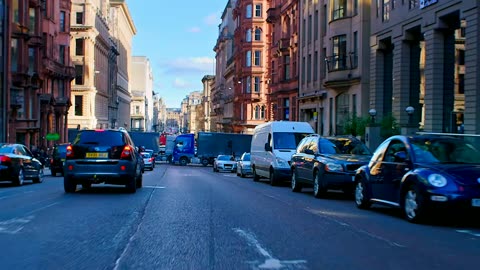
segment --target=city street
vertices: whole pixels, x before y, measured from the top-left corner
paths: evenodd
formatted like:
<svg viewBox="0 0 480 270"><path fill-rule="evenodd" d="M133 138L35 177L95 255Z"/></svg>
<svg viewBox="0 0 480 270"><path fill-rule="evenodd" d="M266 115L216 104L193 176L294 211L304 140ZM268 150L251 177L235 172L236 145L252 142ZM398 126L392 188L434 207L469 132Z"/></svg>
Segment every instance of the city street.
<svg viewBox="0 0 480 270"><path fill-rule="evenodd" d="M14 187L7 183L0 183L0 260L2 269L365 269L375 270L398 269L477 269L480 250L480 225L479 221L443 222L439 221L426 225L411 224L404 220L398 210L380 207L367 211L357 209L351 199L342 193L333 193L326 199L315 199L310 189L294 194L288 186L274 187L265 182L256 183L250 178L241 178L232 173L213 173L212 167L190 166L184 167L157 163L154 171L146 171L143 176L143 187L134 194L126 193L122 186L97 185L90 190L79 189L73 194L64 194L62 177L52 177L47 169L44 183Z"/></svg>

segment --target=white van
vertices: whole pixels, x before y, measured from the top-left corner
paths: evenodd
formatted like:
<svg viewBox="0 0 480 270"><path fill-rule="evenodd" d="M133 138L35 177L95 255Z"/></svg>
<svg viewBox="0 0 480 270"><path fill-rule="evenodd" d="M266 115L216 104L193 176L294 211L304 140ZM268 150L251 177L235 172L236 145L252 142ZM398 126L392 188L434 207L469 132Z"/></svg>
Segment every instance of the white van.
<svg viewBox="0 0 480 270"><path fill-rule="evenodd" d="M295 152L297 145L306 136L315 132L310 124L306 122L280 121L272 121L256 126L253 135L251 145L251 164L254 180L258 182L261 177L270 179L270 185L275 185L284 180L291 180L291 175L290 163L291 157Z"/></svg>

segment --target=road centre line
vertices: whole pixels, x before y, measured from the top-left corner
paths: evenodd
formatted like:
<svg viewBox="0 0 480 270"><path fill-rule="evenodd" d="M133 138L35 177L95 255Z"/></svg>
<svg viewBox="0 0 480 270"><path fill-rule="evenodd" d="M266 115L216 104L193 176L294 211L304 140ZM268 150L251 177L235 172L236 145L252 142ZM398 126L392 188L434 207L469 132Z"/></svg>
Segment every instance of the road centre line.
<svg viewBox="0 0 480 270"><path fill-rule="evenodd" d="M469 230L456 230L456 232L466 234L477 237L480 237L480 233L476 233Z"/></svg>

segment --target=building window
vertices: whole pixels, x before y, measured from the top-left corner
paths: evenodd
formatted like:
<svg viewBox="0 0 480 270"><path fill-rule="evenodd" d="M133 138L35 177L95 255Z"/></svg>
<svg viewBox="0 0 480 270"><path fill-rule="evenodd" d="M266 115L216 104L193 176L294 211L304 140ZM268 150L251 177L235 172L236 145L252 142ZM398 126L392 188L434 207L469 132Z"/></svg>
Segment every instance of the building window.
<svg viewBox="0 0 480 270"><path fill-rule="evenodd" d="M251 42L252 40L252 31L251 29L247 29L246 32L245 37L245 41L247 42Z"/></svg>
<svg viewBox="0 0 480 270"><path fill-rule="evenodd" d="M11 8L13 12L12 22L17 24L20 23L20 11L19 2L18 0L16 1L11 1ZM5 8L4 6L3 8ZM2 15L3 17L3 14Z"/></svg>
<svg viewBox="0 0 480 270"><path fill-rule="evenodd" d="M65 32L66 28L66 13L63 11L61 11L60 14L59 22L60 32Z"/></svg>
<svg viewBox="0 0 480 270"><path fill-rule="evenodd" d="M245 89L245 93L251 93L251 86L252 82L251 81L251 77L249 76L250 77L246 77Z"/></svg>
<svg viewBox="0 0 480 270"><path fill-rule="evenodd" d="M75 95L74 99L75 105L74 103L75 116L83 116L83 96L79 95Z"/></svg>
<svg viewBox="0 0 480 270"><path fill-rule="evenodd" d="M256 30L255 28L255 35L254 40L257 41L261 41L261 29L257 28Z"/></svg>
<svg viewBox="0 0 480 270"><path fill-rule="evenodd" d="M254 92L256 93L260 93L261 87L261 83L260 78L259 76L255 76L254 79Z"/></svg>
<svg viewBox="0 0 480 270"><path fill-rule="evenodd" d="M456 51L458 52L458 57L457 61L458 65L465 65L465 50L460 49Z"/></svg>
<svg viewBox="0 0 480 270"><path fill-rule="evenodd" d="M260 4L256 4L255 7L255 17L262 17L262 5Z"/></svg>
<svg viewBox="0 0 480 270"><path fill-rule="evenodd" d="M307 64L307 83L310 83L311 81L312 76L311 72L312 62L312 55L310 54L308 55Z"/></svg>
<svg viewBox="0 0 480 270"><path fill-rule="evenodd" d="M261 52L262 51L256 50L254 54L254 65L256 66L260 66L261 64Z"/></svg>
<svg viewBox="0 0 480 270"><path fill-rule="evenodd" d="M353 0L353 13L354 15L358 15L358 0Z"/></svg>
<svg viewBox="0 0 480 270"><path fill-rule="evenodd" d="M11 40L11 71L13 72L17 72L18 70L18 66L19 50L18 45L19 47L18 40L19 39L13 38ZM15 0L14 2L16 2Z"/></svg>
<svg viewBox="0 0 480 270"><path fill-rule="evenodd" d="M75 52L77 56L83 56L84 54L84 44L85 40L82 38L78 38L77 37L76 42Z"/></svg>
<svg viewBox="0 0 480 270"><path fill-rule="evenodd" d="M59 61L61 64L65 64L65 45L59 45Z"/></svg>
<svg viewBox="0 0 480 270"><path fill-rule="evenodd" d="M254 119L257 120L260 118L260 106L258 105L256 105L254 111Z"/></svg>
<svg viewBox="0 0 480 270"><path fill-rule="evenodd" d="M352 59L351 58L352 64L352 68L357 68L358 66L358 33L356 30L353 34L353 54L351 55Z"/></svg>
<svg viewBox="0 0 480 270"><path fill-rule="evenodd" d="M250 50L246 52L246 66L249 67L251 66L252 62L252 53Z"/></svg>
<svg viewBox="0 0 480 270"><path fill-rule="evenodd" d="M307 32L308 37L307 39L309 44L311 43L312 37L312 15L309 15L308 20L308 34Z"/></svg>
<svg viewBox="0 0 480 270"><path fill-rule="evenodd" d="M284 98L283 103L283 120L289 120L290 118L290 102L289 98Z"/></svg>
<svg viewBox="0 0 480 270"><path fill-rule="evenodd" d="M418 7L418 0L409 0L409 9L414 9Z"/></svg>
<svg viewBox="0 0 480 270"><path fill-rule="evenodd" d="M389 21L390 11L390 0L383 0L382 5L382 21L386 22Z"/></svg>
<svg viewBox="0 0 480 270"><path fill-rule="evenodd" d="M272 61L271 64L271 82L272 84L275 83L275 74L276 76L275 69L275 61Z"/></svg>
<svg viewBox="0 0 480 270"><path fill-rule="evenodd" d="M36 15L35 8L29 8L29 32L30 34L34 34L36 30Z"/></svg>
<svg viewBox="0 0 480 270"><path fill-rule="evenodd" d="M84 24L84 13L82 12L77 12L76 15L76 24Z"/></svg>
<svg viewBox="0 0 480 270"><path fill-rule="evenodd" d="M347 64L346 58L347 50L346 39L346 35L340 35L332 38L333 42L333 56L331 60L332 62L330 68L333 70L341 70L346 69L346 62Z"/></svg>
<svg viewBox="0 0 480 270"><path fill-rule="evenodd" d="M65 97L65 82L63 80L59 80L61 81L58 81L58 97Z"/></svg>
<svg viewBox="0 0 480 270"><path fill-rule="evenodd" d="M266 112L266 108L264 104L262 107L261 105L260 114L260 119L265 119Z"/></svg>
<svg viewBox="0 0 480 270"><path fill-rule="evenodd" d="M302 80L302 84L305 84L306 74L306 59L304 56L302 59L302 74L301 72Z"/></svg>
<svg viewBox="0 0 480 270"><path fill-rule="evenodd" d="M252 5L250 4L249 3L246 7L246 13L245 17L248 18L252 18Z"/></svg>
<svg viewBox="0 0 480 270"><path fill-rule="evenodd" d="M318 40L319 35L318 31L319 33L319 14L318 10L315 10L314 19L314 40Z"/></svg>
<svg viewBox="0 0 480 270"><path fill-rule="evenodd" d="M325 36L327 31L328 13L327 7L328 6L324 5L322 11L323 9L323 13L322 28L322 36Z"/></svg>
<svg viewBox="0 0 480 270"><path fill-rule="evenodd" d="M313 67L313 80L314 82L318 81L318 51L316 51L314 52Z"/></svg>
<svg viewBox="0 0 480 270"><path fill-rule="evenodd" d="M139 105L135 105L134 108L134 113L135 115L139 115L140 113L140 106Z"/></svg>
<svg viewBox="0 0 480 270"><path fill-rule="evenodd" d="M333 0L332 15L332 19L335 20L342 18L344 18L346 15L347 4L347 0Z"/></svg>
<svg viewBox="0 0 480 270"><path fill-rule="evenodd" d="M303 24L302 31L302 41L305 47L306 43L306 30L307 32L306 25L306 19L303 19L302 26Z"/></svg>
<svg viewBox="0 0 480 270"><path fill-rule="evenodd" d="M30 47L28 49L28 72L30 75L36 72L37 72L36 65L36 48Z"/></svg>
<svg viewBox="0 0 480 270"><path fill-rule="evenodd" d="M289 80L291 79L290 68L290 57L289 55L285 55L283 58L284 69L284 73L283 76L284 80Z"/></svg>
<svg viewBox="0 0 480 270"><path fill-rule="evenodd" d="M460 94L464 94L465 82L464 83L465 79L465 75L463 74L458 74L458 93Z"/></svg>
<svg viewBox="0 0 480 270"><path fill-rule="evenodd" d="M81 65L75 65L75 84L78 85L83 85L84 83L84 67Z"/></svg>

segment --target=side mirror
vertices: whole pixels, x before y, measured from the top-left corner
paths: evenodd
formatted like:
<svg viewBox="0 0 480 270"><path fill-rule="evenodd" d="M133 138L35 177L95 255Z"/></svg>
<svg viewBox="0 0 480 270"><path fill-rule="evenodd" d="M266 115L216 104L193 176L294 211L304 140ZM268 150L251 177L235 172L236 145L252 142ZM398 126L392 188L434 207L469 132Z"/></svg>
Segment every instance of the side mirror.
<svg viewBox="0 0 480 270"><path fill-rule="evenodd" d="M272 151L272 149L269 143L265 143L264 149L266 150L264 151Z"/></svg>
<svg viewBox="0 0 480 270"><path fill-rule="evenodd" d="M395 162L405 162L407 159L407 153L404 151L399 151L394 154Z"/></svg>
<svg viewBox="0 0 480 270"><path fill-rule="evenodd" d="M306 149L305 152L305 154L312 155L314 155L315 154L313 150L309 149Z"/></svg>

